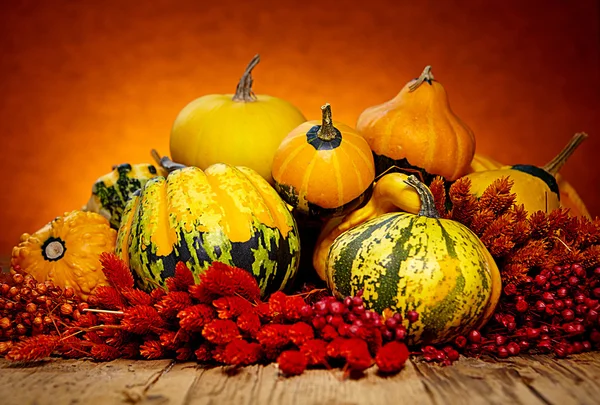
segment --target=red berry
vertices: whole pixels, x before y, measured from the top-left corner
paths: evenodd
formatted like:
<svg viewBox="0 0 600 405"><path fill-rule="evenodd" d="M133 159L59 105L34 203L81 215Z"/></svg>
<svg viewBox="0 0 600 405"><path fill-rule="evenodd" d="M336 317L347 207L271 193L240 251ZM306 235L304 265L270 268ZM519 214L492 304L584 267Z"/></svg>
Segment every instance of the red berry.
<svg viewBox="0 0 600 405"><path fill-rule="evenodd" d="M424 354L434 354L438 351L437 350L434 346L428 345L424 347L423 348L422 350Z"/></svg>
<svg viewBox="0 0 600 405"><path fill-rule="evenodd" d="M573 306L573 302L572 300L567 298L568 299L564 299L563 301L566 308L572 308Z"/></svg>
<svg viewBox="0 0 600 405"><path fill-rule="evenodd" d="M546 304L543 301L539 300L535 303L535 310L538 312L544 312L546 308Z"/></svg>
<svg viewBox="0 0 600 405"><path fill-rule="evenodd" d="M458 351L451 349L453 350L451 350L447 352L447 356L450 361L456 361L458 360L460 356Z"/></svg>
<svg viewBox="0 0 600 405"><path fill-rule="evenodd" d="M400 341L404 341L406 338L407 333L406 332L406 328L405 328L402 326L395 329L395 340Z"/></svg>
<svg viewBox="0 0 600 405"><path fill-rule="evenodd" d="M527 341L523 340L524 341L520 341L518 345L519 345L520 349L524 351L529 349L530 345L531 344Z"/></svg>
<svg viewBox="0 0 600 405"><path fill-rule="evenodd" d="M482 339L480 332L476 330L472 330L469 334L468 338L471 343L480 343Z"/></svg>
<svg viewBox="0 0 600 405"><path fill-rule="evenodd" d="M590 351L592 347L590 342L588 341L582 341L583 351Z"/></svg>
<svg viewBox="0 0 600 405"><path fill-rule="evenodd" d="M595 324L598 319L598 312L592 309L591 309L587 312L586 317L586 322L590 324Z"/></svg>
<svg viewBox="0 0 600 405"><path fill-rule="evenodd" d="M329 322L332 326L336 327L336 328L345 323L341 315L334 315L336 316L332 316L330 321Z"/></svg>
<svg viewBox="0 0 600 405"><path fill-rule="evenodd" d="M580 342L575 342L572 344L573 352L575 354L583 352L584 348L583 349L583 344Z"/></svg>
<svg viewBox="0 0 600 405"><path fill-rule="evenodd" d="M321 300L314 304L314 310L317 314L322 315L323 315L327 314L328 310L328 305L327 301Z"/></svg>
<svg viewBox="0 0 600 405"><path fill-rule="evenodd" d="M352 304L352 297L345 297L343 301L343 303L346 307L350 307Z"/></svg>
<svg viewBox="0 0 600 405"><path fill-rule="evenodd" d="M364 315L365 309L364 305L361 304L361 305L354 306L352 310L354 313L360 316Z"/></svg>
<svg viewBox="0 0 600 405"><path fill-rule="evenodd" d="M541 287L544 286L547 281L547 277L541 274L538 274L535 278L534 280L535 284Z"/></svg>
<svg viewBox="0 0 600 405"><path fill-rule="evenodd" d="M565 298L568 294L568 292L567 288L563 287L560 287L557 291L557 296L561 298Z"/></svg>
<svg viewBox="0 0 600 405"><path fill-rule="evenodd" d="M353 297L352 300L352 305L355 306L359 306L363 305L363 301L362 297L357 295L358 296Z"/></svg>
<svg viewBox="0 0 600 405"><path fill-rule="evenodd" d="M511 332L515 330L517 326L516 322L509 322L506 326L507 330L510 332Z"/></svg>
<svg viewBox="0 0 600 405"><path fill-rule="evenodd" d="M554 303L554 309L558 311L562 311L565 307L564 302L561 300L555 300Z"/></svg>
<svg viewBox="0 0 600 405"><path fill-rule="evenodd" d="M507 341L507 337L503 335L496 335L495 340L496 345L500 346L504 346L505 345Z"/></svg>
<svg viewBox="0 0 600 405"><path fill-rule="evenodd" d="M592 342L597 344L600 343L600 331L594 329L590 334L590 339Z"/></svg>
<svg viewBox="0 0 600 405"><path fill-rule="evenodd" d="M318 330L321 330L327 323L325 317L320 315L316 315L312 320L313 327Z"/></svg>
<svg viewBox="0 0 600 405"><path fill-rule="evenodd" d="M465 347L467 343L467 339L463 336L460 336L456 337L454 342L457 347L459 348L463 348Z"/></svg>
<svg viewBox="0 0 600 405"><path fill-rule="evenodd" d="M390 341L394 339L394 334L391 330L387 329L386 329L381 332L382 334L382 338L387 341ZM341 333L340 334L341 336Z"/></svg>
<svg viewBox="0 0 600 405"><path fill-rule="evenodd" d="M413 323L417 321L419 318L419 314L415 311L407 311L406 315L406 319L410 322L408 323Z"/></svg>
<svg viewBox="0 0 600 405"><path fill-rule="evenodd" d="M554 301L554 295L550 292L544 292L542 296L543 300L547 303L550 303Z"/></svg>
<svg viewBox="0 0 600 405"><path fill-rule="evenodd" d="M558 345L558 346L554 348L554 352L557 357L559 358L563 358L567 357L568 353L568 347L565 345Z"/></svg>
<svg viewBox="0 0 600 405"><path fill-rule="evenodd" d="M542 352L549 352L552 348L552 344L550 340L542 340L544 341L540 341L537 345L537 349L541 351Z"/></svg>
<svg viewBox="0 0 600 405"><path fill-rule="evenodd" d="M584 278L586 275L586 271L582 266L578 264L574 264L573 266L572 264L572 269L577 276L581 278Z"/></svg>
<svg viewBox="0 0 600 405"><path fill-rule="evenodd" d="M338 301L334 301L329 304L329 312L332 314L337 315L341 314L345 312L346 308L343 303Z"/></svg>
<svg viewBox="0 0 600 405"><path fill-rule="evenodd" d="M595 298L599 298L600 300L600 287L598 287L593 289L592 293Z"/></svg>
<svg viewBox="0 0 600 405"><path fill-rule="evenodd" d="M533 340L539 338L540 332L540 330L535 328L527 328L527 335L528 339Z"/></svg>
<svg viewBox="0 0 600 405"><path fill-rule="evenodd" d="M528 310L529 306L527 302L523 300L516 303L516 310L519 312L525 312Z"/></svg>
<svg viewBox="0 0 600 405"><path fill-rule="evenodd" d="M397 325L398 323L396 319L392 317L385 320L385 326L390 329L394 329Z"/></svg>
<svg viewBox="0 0 600 405"><path fill-rule="evenodd" d="M508 284L504 287L504 291L505 295L509 296L514 295L517 293L517 288L515 284L511 283L509 284Z"/></svg>
<svg viewBox="0 0 600 405"><path fill-rule="evenodd" d="M496 353L499 358L506 358L509 356L509 352L505 346L499 346Z"/></svg>
<svg viewBox="0 0 600 405"><path fill-rule="evenodd" d="M302 317L307 318L311 318L313 314L313 310L311 306L309 305L305 305L300 309L300 313Z"/></svg>
<svg viewBox="0 0 600 405"><path fill-rule="evenodd" d="M519 354L521 350L521 349L520 345L514 342L510 342L506 347L508 352L511 356L515 356Z"/></svg>
<svg viewBox="0 0 600 405"><path fill-rule="evenodd" d="M575 301L579 304L580 304L584 303L586 298L588 298L582 292L578 292L574 295Z"/></svg>

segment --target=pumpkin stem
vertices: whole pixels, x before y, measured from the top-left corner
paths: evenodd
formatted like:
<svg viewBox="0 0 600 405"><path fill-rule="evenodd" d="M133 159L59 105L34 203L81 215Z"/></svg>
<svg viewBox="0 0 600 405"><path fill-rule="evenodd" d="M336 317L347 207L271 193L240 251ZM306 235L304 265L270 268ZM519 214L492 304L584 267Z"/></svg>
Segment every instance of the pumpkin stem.
<svg viewBox="0 0 600 405"><path fill-rule="evenodd" d="M322 113L322 123L321 127L317 133L318 138L324 141L330 141L337 136L339 131L333 126L332 117L331 107L329 103L327 103L321 107Z"/></svg>
<svg viewBox="0 0 600 405"><path fill-rule="evenodd" d="M426 66L421 74L413 83L409 85L409 92L413 92L414 91L419 87L426 81L430 84L434 79L434 77L431 71L431 66L429 65L427 66Z"/></svg>
<svg viewBox="0 0 600 405"><path fill-rule="evenodd" d="M441 218L435 206L434 198L431 192L424 183L418 180L414 175L410 175L404 182L413 187L419 195L421 202L421 207L418 216L425 216L429 218Z"/></svg>
<svg viewBox="0 0 600 405"><path fill-rule="evenodd" d="M244 102L253 102L257 100L257 98L252 89L253 80L252 75L252 71L255 66L259 63L260 59L259 54L256 54L247 66L242 76L237 85L236 91L232 99L233 101Z"/></svg>
<svg viewBox="0 0 600 405"><path fill-rule="evenodd" d="M568 144L564 148L555 158L542 167L542 169L554 176L559 172L562 167L577 148L588 136L585 132L580 132L575 134Z"/></svg>
<svg viewBox="0 0 600 405"><path fill-rule="evenodd" d="M182 164L174 162L167 156L161 157L159 153L155 149L151 149L151 154L154 159L163 169L169 173L175 170L185 168L186 166Z"/></svg>

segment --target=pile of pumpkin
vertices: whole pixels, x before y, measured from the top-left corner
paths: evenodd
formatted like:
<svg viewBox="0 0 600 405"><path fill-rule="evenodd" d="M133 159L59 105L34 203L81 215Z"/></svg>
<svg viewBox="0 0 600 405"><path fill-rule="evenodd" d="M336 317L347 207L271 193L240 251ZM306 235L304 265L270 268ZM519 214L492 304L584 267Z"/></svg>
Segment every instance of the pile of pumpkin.
<svg viewBox="0 0 600 405"><path fill-rule="evenodd" d="M504 166L489 158L475 154L475 134L451 111L446 93L427 66L417 79L409 81L392 100L364 110L354 128L333 120L330 104L321 107L322 120L308 122L298 109L283 99L252 93L252 70L259 61L258 54L247 67L233 95L206 95L191 102L177 115L170 137L170 158L153 153L156 163L121 164L95 182L89 202L82 209L63 214L32 235L24 234L13 251L11 264L41 281L50 280L62 288L71 287L84 301L97 286L106 284L99 260L101 252L114 252L130 266L138 286L148 291L174 275L176 264L182 260L193 272L196 279L215 261L246 269L257 278L263 297L290 287L299 273L301 230L317 226L320 234L311 255L313 267L302 267L301 272L315 272L338 297L361 295L366 307L381 313L417 311L421 316L410 328L410 343L448 341L486 323L494 311L502 290L498 266L480 239L463 224L439 217L428 184L438 175L449 184L464 176L471 180L471 191L478 197L493 181L510 176L517 204L523 204L528 212L551 211L565 205L576 215L589 216L575 190L558 175L558 171L586 135L577 133L564 150L544 168L527 165Z"/></svg>

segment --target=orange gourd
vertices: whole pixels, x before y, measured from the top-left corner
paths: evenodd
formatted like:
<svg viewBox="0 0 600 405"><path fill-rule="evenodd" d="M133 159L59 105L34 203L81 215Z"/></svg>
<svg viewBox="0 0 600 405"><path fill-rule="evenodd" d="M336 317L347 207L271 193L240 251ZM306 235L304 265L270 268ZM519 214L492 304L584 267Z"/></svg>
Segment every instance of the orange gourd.
<svg viewBox="0 0 600 405"><path fill-rule="evenodd" d="M374 154L376 167L378 176L392 166L399 166L409 173L420 172L422 178L429 180L434 175L439 175L452 182L467 173L475 151L475 137L470 128L451 110L445 89L432 75L430 66L426 66L420 77L407 83L401 91L392 99L382 104L368 108L360 115L357 124L357 130L368 142Z"/></svg>
<svg viewBox="0 0 600 405"><path fill-rule="evenodd" d="M297 212L310 218L324 217L341 215L357 207L366 199L375 175L375 168L372 154L368 144L354 129L344 124L332 121L331 106L327 104L322 107L322 121L314 120L303 123L290 132L280 145L275 154L272 171L275 187L284 200L295 208Z"/></svg>

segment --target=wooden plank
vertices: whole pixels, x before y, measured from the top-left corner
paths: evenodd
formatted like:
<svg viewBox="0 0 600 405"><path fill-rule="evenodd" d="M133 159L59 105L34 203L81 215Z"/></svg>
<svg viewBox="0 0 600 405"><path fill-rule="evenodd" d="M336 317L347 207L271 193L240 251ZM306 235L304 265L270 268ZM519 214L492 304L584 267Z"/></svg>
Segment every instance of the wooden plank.
<svg viewBox="0 0 600 405"><path fill-rule="evenodd" d="M3 405L44 404L84 404L88 405L122 403L130 402L130 393L150 385L173 361L167 360L141 362L137 361L119 360L103 363L97 363L90 361L56 359L45 362L27 364L9 363L4 360L0 363L0 391L3 397L0 401Z"/></svg>
<svg viewBox="0 0 600 405"><path fill-rule="evenodd" d="M464 358L447 368L419 361L408 362L404 370L393 376L379 376L374 366L359 379L345 378L341 370L310 370L298 377L283 378L275 365L245 367L237 370L220 367L204 367L193 362L177 363L169 360L145 361L118 360L106 363L58 359L38 364L13 364L0 359L0 391L4 394L0 401L3 405L22 404L110 404L239 405L270 405L283 403L293 405L353 405L389 403L400 404L434 404L466 402L470 404L553 404L560 405L600 403L600 353L596 352L558 360L550 356L525 356L502 360L484 361L480 359Z"/></svg>

